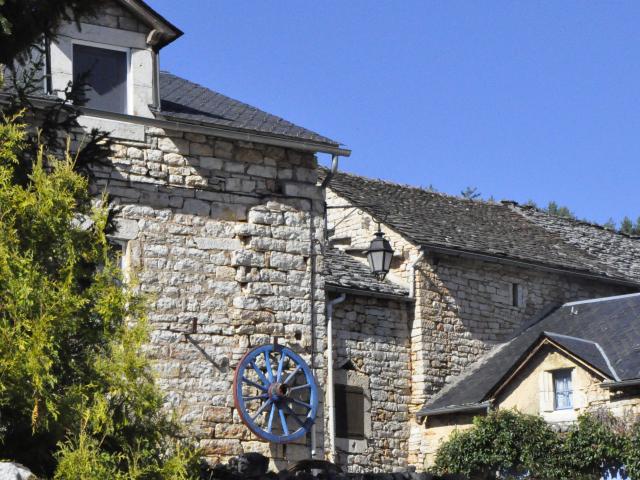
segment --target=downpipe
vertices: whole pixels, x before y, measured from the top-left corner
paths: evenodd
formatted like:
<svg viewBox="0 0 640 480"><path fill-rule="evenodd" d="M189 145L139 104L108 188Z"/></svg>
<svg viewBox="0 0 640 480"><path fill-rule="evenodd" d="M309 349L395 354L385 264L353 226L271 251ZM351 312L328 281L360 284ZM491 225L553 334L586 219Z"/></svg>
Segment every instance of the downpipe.
<svg viewBox="0 0 640 480"><path fill-rule="evenodd" d="M416 272L417 264L423 259L425 251L421 249L418 257L409 264L410 275L409 284L409 299L415 299L416 283Z"/></svg>
<svg viewBox="0 0 640 480"><path fill-rule="evenodd" d="M329 453L330 461L336 464L335 427L335 412L334 389L334 377L333 372L334 368L333 359L333 310L335 305L343 302L346 298L346 294L342 293L339 297L327 302L327 395L328 416L329 442Z"/></svg>

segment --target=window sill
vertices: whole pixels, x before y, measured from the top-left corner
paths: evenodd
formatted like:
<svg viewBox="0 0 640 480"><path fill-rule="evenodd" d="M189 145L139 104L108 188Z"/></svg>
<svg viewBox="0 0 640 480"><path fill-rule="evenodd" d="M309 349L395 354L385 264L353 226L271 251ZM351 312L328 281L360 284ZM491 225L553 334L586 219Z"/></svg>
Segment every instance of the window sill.
<svg viewBox="0 0 640 480"><path fill-rule="evenodd" d="M358 453L362 453L366 451L367 447L367 439L352 439L346 438L336 437L335 441L336 443L336 448L341 451L351 454Z"/></svg>
<svg viewBox="0 0 640 480"><path fill-rule="evenodd" d="M145 138L145 127L141 125L104 118L97 116L84 115L78 118L78 123L85 129L89 131L94 128L104 131L109 133L110 138L117 139L144 142Z"/></svg>

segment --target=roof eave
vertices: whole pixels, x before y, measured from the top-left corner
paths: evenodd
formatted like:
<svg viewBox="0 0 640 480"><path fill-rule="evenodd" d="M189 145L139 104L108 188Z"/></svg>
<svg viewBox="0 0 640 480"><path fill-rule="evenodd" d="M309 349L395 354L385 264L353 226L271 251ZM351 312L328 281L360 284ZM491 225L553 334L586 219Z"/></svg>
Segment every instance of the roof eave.
<svg viewBox="0 0 640 480"><path fill-rule="evenodd" d="M454 414L469 413L484 411L488 411L492 407L492 402L488 401L462 405L454 405L432 409L426 408L421 409L416 415L419 420L427 417L431 417Z"/></svg>
<svg viewBox="0 0 640 480"><path fill-rule="evenodd" d="M184 32L174 25L152 8L145 2L141 0L118 0L122 5L141 19L147 24L160 33L160 40L154 45L158 50L162 48L182 36Z"/></svg>
<svg viewBox="0 0 640 480"><path fill-rule="evenodd" d="M351 150L331 145L282 136L273 135L231 127L225 127L193 123L167 117L153 118L110 112L83 107L78 107L81 113L88 116L158 128L215 136L232 140L239 140L276 146L314 153L320 152L333 154L346 157L350 156ZM30 100L35 108L45 108L54 104L58 100L53 98L31 97ZM6 102L10 97L10 93L0 93L0 103Z"/></svg>
<svg viewBox="0 0 640 480"><path fill-rule="evenodd" d="M605 381L600 384L601 387L606 389L613 390L623 389L632 387L636 387L640 386L640 378L635 378L633 379L629 379L618 381Z"/></svg>
<svg viewBox="0 0 640 480"><path fill-rule="evenodd" d="M393 300L410 303L415 302L414 298L409 297L408 293L406 294L397 294L385 292L380 292L372 290L368 290L342 286L328 283L325 282L325 289L332 292L350 294L377 298Z"/></svg>
<svg viewBox="0 0 640 480"><path fill-rule="evenodd" d="M187 126L218 130L222 132L229 132L228 135L233 135L233 137L227 136L227 138L264 143L302 150L309 151L333 154L345 157L351 156L351 149L341 148L339 144L318 142L287 136L272 134L234 127L229 127L217 125L213 126L204 122L190 121L186 121L182 118L169 115L161 111L156 111L155 114L157 119L181 125L183 128ZM248 136L254 138L253 140L249 139ZM273 143L273 141L278 141L278 143Z"/></svg>

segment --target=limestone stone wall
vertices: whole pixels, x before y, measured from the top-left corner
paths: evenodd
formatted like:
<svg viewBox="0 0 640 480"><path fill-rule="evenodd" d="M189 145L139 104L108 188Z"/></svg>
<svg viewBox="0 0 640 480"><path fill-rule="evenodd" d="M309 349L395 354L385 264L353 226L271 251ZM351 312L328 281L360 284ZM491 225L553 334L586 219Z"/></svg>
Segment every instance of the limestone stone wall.
<svg viewBox="0 0 640 480"><path fill-rule="evenodd" d="M348 374L360 382L369 398L369 411L365 416L365 440L358 441L338 439L338 462L352 472L389 472L404 469L408 466L408 446L410 417L409 408L411 390L410 383L410 340L409 336L412 310L407 303L361 296L348 295L345 301L335 306L334 315L334 364L336 368L336 382L342 383L341 378L346 378Z"/></svg>
<svg viewBox="0 0 640 480"><path fill-rule="evenodd" d="M155 362L161 387L167 395L167 406L176 410L190 437L195 438L208 459L215 462L246 451L260 451L274 460L276 469L310 455L310 439L283 448L258 441L241 422L233 407L232 384L234 370L240 358L249 348L272 341L273 337L303 355L320 373L323 369L324 315L324 291L321 277L314 272L321 269L318 242L323 236L322 196L316 184L316 157L312 154L244 142L234 142L202 135L146 128L145 142L119 142L113 146L109 165L94 167L93 193L109 192L115 211L117 230L113 237L124 244L125 262L137 276L141 290L148 296L152 340L149 350ZM322 413L317 433L318 445L322 448Z"/></svg>
<svg viewBox="0 0 640 480"><path fill-rule="evenodd" d="M85 23L135 32L148 33L151 29L141 22L129 11L114 1L107 1L101 8L100 14L95 17L84 19Z"/></svg>
<svg viewBox="0 0 640 480"><path fill-rule="evenodd" d="M549 307L571 301L629 293L629 288L572 276L522 267L427 252L417 267L415 285L416 302L411 332L411 397L410 412L415 413L423 404L482 354L510 337L529 321L541 314ZM334 230L333 237L338 245L357 255L367 247L377 228L376 220L358 208L328 209L328 228ZM383 224L382 229L396 252L388 278L402 284L411 285L409 264L418 257L419 249L405 238ZM411 430L408 462L413 465L422 464L426 453L423 436L424 426L417 423L411 414ZM330 191L330 185L326 204L348 206L350 202ZM521 289L521 306L513 306L512 293L514 283L519 284Z"/></svg>

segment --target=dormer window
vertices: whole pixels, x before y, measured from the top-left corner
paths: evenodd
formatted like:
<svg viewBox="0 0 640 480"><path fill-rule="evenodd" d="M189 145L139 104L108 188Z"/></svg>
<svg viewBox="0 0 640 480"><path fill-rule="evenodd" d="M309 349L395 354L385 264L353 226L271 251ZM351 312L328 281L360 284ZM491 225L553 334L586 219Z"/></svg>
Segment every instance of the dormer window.
<svg viewBox="0 0 640 480"><path fill-rule="evenodd" d="M125 114L129 112L128 74L129 70L129 54L127 49L108 48L77 43L73 44L73 83L84 81L86 88L86 107L99 110Z"/></svg>

